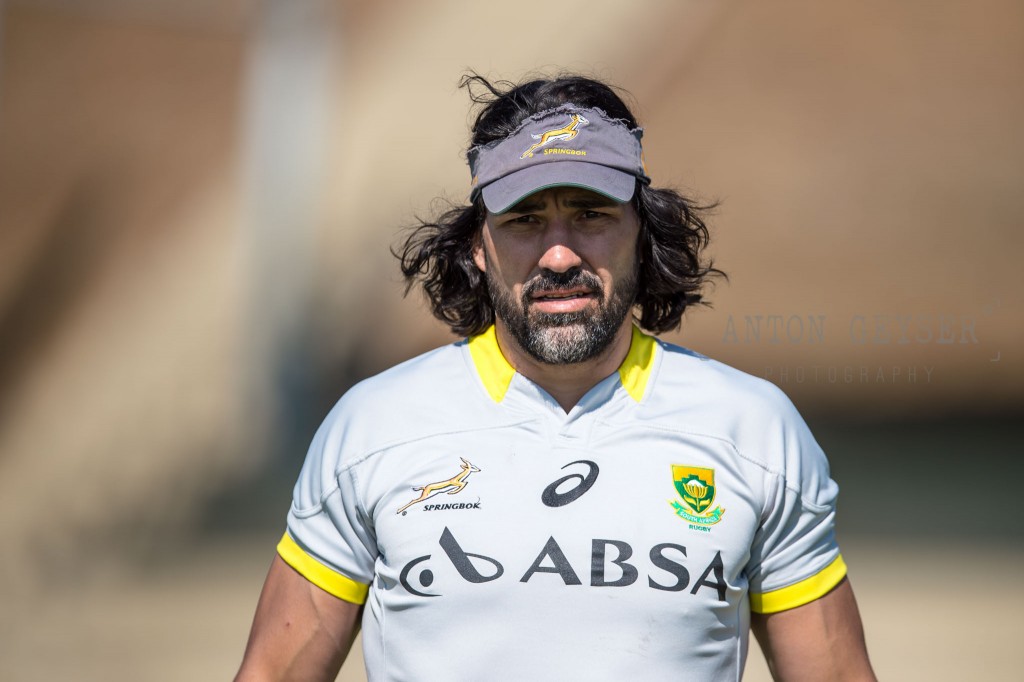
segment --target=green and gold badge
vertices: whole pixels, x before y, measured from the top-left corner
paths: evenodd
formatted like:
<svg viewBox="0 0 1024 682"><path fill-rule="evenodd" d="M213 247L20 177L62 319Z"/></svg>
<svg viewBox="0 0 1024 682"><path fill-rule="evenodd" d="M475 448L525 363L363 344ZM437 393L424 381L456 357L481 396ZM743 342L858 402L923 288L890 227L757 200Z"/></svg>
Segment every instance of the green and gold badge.
<svg viewBox="0 0 1024 682"><path fill-rule="evenodd" d="M716 495L714 469L681 465L672 465L673 483L682 501L674 500L669 501L678 516L689 522L692 529L708 532L710 527L720 521L725 509L718 507L711 509Z"/></svg>

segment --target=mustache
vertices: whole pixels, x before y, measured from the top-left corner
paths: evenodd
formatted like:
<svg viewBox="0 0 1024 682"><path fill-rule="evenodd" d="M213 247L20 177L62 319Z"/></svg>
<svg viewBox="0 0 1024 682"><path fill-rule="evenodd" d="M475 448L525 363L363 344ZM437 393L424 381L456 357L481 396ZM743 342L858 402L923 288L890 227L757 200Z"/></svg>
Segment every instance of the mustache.
<svg viewBox="0 0 1024 682"><path fill-rule="evenodd" d="M524 285L523 290L523 298L529 298L539 290L566 289L580 287L585 288L599 295L603 295L603 284L598 276L578 268L574 268L565 272L556 272L548 270L543 271Z"/></svg>

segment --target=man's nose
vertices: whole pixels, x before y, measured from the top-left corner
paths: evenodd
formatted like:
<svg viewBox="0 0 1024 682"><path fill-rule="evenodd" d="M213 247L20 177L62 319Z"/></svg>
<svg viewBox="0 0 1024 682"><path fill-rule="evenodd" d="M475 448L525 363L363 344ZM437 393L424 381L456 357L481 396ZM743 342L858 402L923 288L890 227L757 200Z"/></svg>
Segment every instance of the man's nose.
<svg viewBox="0 0 1024 682"><path fill-rule="evenodd" d="M557 219L548 224L543 245L543 252L538 262L540 268L556 272L566 272L581 265L582 261L577 251L574 237L576 236L566 220Z"/></svg>

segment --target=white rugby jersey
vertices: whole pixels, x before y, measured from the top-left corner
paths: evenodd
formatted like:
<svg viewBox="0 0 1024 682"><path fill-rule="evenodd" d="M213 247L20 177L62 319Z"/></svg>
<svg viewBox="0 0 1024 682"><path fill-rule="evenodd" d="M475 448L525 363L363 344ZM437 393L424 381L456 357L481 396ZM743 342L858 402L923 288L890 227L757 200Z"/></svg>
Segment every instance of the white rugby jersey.
<svg viewBox="0 0 1024 682"><path fill-rule="evenodd" d="M834 536L835 483L830 480L826 459L792 404L774 385L634 329L630 350L619 371L593 387L568 414L544 390L514 371L498 349L493 327L483 335L427 353L354 386L335 406L315 436L295 489L280 555L309 580L340 598L365 605L362 646L370 680L739 680L746 656L750 610L768 613L796 607L826 594L846 573Z"/></svg>

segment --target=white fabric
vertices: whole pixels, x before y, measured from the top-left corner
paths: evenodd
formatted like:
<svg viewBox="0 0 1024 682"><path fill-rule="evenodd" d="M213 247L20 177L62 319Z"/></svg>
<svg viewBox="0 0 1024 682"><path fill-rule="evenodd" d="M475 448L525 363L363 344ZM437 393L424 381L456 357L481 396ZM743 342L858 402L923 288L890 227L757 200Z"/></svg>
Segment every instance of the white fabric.
<svg viewBox="0 0 1024 682"><path fill-rule="evenodd" d="M776 590L812 577L839 555L832 528L836 493L824 456L789 400L773 385L679 347L659 343L645 395L639 403L624 390L617 372L590 391L568 415L540 388L516 373L501 403L488 396L465 342L430 352L355 386L331 411L315 437L296 487L287 530L306 552L335 571L371 586L363 621L364 654L370 680L739 680L748 646L749 592ZM683 500L673 482L673 465L713 469L716 498L706 511L722 508L720 520L699 531L672 508ZM423 492L412 488L449 480L468 470L463 479L398 513ZM548 503L563 501L590 476L593 484L579 498L557 507L543 503L544 489L569 476L548 494ZM716 578L716 557L720 557L721 583Z"/></svg>

